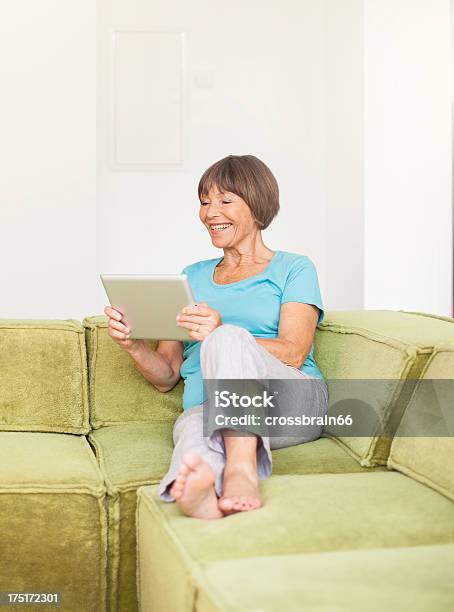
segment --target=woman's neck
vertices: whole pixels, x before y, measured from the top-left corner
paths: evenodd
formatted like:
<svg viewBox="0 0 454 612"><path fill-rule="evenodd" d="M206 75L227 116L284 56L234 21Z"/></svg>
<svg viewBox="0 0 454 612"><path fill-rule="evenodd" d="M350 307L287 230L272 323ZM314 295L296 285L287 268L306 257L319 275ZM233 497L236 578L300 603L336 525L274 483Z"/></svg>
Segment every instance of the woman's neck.
<svg viewBox="0 0 454 612"><path fill-rule="evenodd" d="M224 248L224 256L221 265L232 268L248 267L255 264L260 264L271 260L275 252L265 246L259 234L254 242L251 242L233 247L228 247Z"/></svg>

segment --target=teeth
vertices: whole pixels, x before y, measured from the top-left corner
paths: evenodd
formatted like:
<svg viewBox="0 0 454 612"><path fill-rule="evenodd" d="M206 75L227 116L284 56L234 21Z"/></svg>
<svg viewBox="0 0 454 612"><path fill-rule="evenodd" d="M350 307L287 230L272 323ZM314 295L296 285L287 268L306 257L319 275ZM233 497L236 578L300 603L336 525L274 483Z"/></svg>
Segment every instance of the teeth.
<svg viewBox="0 0 454 612"><path fill-rule="evenodd" d="M230 226L231 225L230 223L228 224L212 225L211 228L215 230L220 229L224 229Z"/></svg>

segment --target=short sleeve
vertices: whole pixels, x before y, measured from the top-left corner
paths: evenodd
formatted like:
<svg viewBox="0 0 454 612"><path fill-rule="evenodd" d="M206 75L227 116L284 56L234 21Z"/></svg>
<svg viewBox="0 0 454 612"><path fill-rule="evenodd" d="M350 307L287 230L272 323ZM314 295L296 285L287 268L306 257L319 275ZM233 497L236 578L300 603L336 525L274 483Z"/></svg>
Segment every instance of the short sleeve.
<svg viewBox="0 0 454 612"><path fill-rule="evenodd" d="M311 259L308 257L301 256L292 263L282 293L281 303L292 302L300 302L314 305L320 310L317 326L324 320L324 309L318 281L318 278L315 266Z"/></svg>

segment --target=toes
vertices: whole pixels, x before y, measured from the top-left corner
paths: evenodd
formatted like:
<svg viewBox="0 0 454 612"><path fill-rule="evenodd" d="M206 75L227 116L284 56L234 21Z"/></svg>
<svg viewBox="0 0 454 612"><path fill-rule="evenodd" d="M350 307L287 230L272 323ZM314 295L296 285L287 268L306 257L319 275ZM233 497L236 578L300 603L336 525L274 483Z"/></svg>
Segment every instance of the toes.
<svg viewBox="0 0 454 612"><path fill-rule="evenodd" d="M247 511L255 509L261 506L261 500L258 498L250 496L243 496L239 497L233 497L219 498L218 505L221 510L225 512L234 512Z"/></svg>
<svg viewBox="0 0 454 612"><path fill-rule="evenodd" d="M229 511L232 510L232 499L227 497L225 498L220 498L218 502L218 504L221 510Z"/></svg>
<svg viewBox="0 0 454 612"><path fill-rule="evenodd" d="M242 509L242 501L238 497L234 497L232 501L232 505L233 509L238 511Z"/></svg>
<svg viewBox="0 0 454 612"><path fill-rule="evenodd" d="M259 508L261 506L261 502L260 499L252 497L248 497L250 498L247 498L247 506L246 510L251 510Z"/></svg>
<svg viewBox="0 0 454 612"><path fill-rule="evenodd" d="M190 467L183 462L180 466L179 470L178 475L185 476L187 476L190 472L191 471Z"/></svg>
<svg viewBox="0 0 454 612"><path fill-rule="evenodd" d="M246 511L252 509L251 500L251 498L249 497L241 497L240 500L241 505L241 509L242 511Z"/></svg>
<svg viewBox="0 0 454 612"><path fill-rule="evenodd" d="M175 499L179 499L181 496L183 491L183 487L174 482L169 491L170 495Z"/></svg>

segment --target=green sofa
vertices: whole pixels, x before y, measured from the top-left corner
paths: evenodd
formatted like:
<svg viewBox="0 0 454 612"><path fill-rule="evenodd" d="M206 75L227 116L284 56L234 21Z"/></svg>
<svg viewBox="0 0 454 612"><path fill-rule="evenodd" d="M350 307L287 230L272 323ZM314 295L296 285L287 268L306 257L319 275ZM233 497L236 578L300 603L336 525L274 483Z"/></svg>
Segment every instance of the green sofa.
<svg viewBox="0 0 454 612"><path fill-rule="evenodd" d="M396 436L338 437L327 427L321 439L299 446L273 451L273 476L262 483L264 507L213 522L181 516L177 505L159 502L156 486L166 469L172 450L172 426L181 410L182 380L170 392L160 393L137 371L131 358L108 337L106 316L86 317L82 323L74 320L0 320L0 591L60 592L62 611L174 612L308 610L454 610L454 437L411 437L412 419L430 408L431 398L420 381L432 379L454 379L454 319L422 313L378 310L374 311L328 311L314 338L314 356L328 382L335 379L388 379L400 382L381 394L377 408L384 423L397 418ZM454 411L449 397L444 409Z"/></svg>

